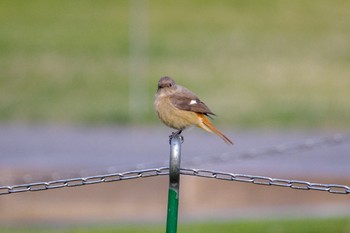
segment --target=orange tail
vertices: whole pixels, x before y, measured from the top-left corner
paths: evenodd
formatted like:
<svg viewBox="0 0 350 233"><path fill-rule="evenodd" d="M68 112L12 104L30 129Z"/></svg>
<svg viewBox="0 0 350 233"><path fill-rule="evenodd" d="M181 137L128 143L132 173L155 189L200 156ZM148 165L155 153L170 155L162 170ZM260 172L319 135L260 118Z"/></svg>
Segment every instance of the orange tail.
<svg viewBox="0 0 350 233"><path fill-rule="evenodd" d="M209 132L217 134L220 137L228 144L233 144L233 142L221 132L214 126L210 120L206 118L204 114L198 113L196 113L200 119L200 123L198 124L198 128L199 127Z"/></svg>

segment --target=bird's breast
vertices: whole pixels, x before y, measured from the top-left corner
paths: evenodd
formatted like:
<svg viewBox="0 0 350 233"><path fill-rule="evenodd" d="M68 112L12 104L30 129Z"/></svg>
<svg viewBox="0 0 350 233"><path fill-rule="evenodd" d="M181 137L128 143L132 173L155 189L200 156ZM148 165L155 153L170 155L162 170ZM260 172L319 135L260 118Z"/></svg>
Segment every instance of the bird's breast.
<svg viewBox="0 0 350 233"><path fill-rule="evenodd" d="M170 100L171 99L167 96L163 97L164 96L158 96L155 101L155 108L160 119L164 124L170 127L178 130L187 128L188 127L194 125L198 125L198 121L199 121L197 116L194 112L181 110L175 107Z"/></svg>

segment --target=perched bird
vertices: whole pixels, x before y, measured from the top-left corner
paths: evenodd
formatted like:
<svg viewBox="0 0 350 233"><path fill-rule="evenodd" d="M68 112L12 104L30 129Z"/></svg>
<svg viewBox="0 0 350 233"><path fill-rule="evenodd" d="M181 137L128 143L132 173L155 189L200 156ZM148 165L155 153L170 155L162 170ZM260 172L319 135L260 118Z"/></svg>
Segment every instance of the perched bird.
<svg viewBox="0 0 350 233"><path fill-rule="evenodd" d="M154 105L158 116L163 123L169 127L176 129L179 131L172 133L180 135L183 130L191 126L196 126L209 132L217 134L220 137L228 144L233 144L233 142L215 127L209 119L211 115L215 115L196 95L184 87L176 84L174 80L167 76L164 76L158 82L158 88L155 97Z"/></svg>

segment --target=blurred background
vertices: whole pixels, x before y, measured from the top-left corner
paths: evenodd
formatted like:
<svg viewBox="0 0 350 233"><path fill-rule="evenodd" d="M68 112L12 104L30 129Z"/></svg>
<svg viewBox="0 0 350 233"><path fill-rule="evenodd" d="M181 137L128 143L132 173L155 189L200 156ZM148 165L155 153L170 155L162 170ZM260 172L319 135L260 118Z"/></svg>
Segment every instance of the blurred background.
<svg viewBox="0 0 350 233"><path fill-rule="evenodd" d="M297 152L279 156L244 159L230 163L215 163L210 157L228 154L232 157L244 151L291 143L348 132L350 121L350 1L285 1L281 0L187 1L130 0L126 1L0 1L0 186L86 176L168 165L169 154L168 137L171 131L159 122L153 108L153 100L159 77L169 75L178 83L191 89L218 115L214 123L236 143L232 147L225 145L219 138L196 129L184 132L183 162L195 167L289 179L300 179L315 182L349 184L349 144L338 146L325 146L310 152ZM162 225L166 220L167 177L145 179L84 187L0 196L0 224L7 227L43 225L50 229L59 226L98 224L154 223ZM180 197L180 223L211 220L216 222L267 217L344 217L339 232L350 232L349 197L311 191L307 192L237 183L184 177Z"/></svg>

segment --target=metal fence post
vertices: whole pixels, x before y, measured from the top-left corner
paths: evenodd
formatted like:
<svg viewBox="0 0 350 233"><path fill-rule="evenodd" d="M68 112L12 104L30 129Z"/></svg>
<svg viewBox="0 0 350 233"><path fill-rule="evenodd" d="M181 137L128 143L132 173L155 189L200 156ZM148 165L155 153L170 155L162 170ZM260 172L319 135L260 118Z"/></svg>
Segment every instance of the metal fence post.
<svg viewBox="0 0 350 233"><path fill-rule="evenodd" d="M180 174L181 150L181 145L183 141L182 137L179 135L173 135L170 140L170 149L169 180L168 201L167 220L166 233L177 233L178 211L179 192Z"/></svg>

